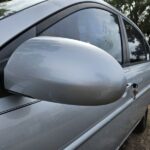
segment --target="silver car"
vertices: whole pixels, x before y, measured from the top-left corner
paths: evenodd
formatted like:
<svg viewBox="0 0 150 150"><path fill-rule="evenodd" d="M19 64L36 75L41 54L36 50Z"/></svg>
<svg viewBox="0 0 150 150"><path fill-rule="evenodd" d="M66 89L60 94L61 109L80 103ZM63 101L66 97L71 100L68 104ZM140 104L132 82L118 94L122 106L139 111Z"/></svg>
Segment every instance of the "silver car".
<svg viewBox="0 0 150 150"><path fill-rule="evenodd" d="M0 52L0 150L71 150L75 149L80 150L112 150L119 149L124 142L133 131L142 132L146 127L148 105L150 102L150 48L139 28L130 20L110 5L101 0L35 0L31 1L25 0L14 0L5 2L0 5L0 43L1 47Z"/></svg>

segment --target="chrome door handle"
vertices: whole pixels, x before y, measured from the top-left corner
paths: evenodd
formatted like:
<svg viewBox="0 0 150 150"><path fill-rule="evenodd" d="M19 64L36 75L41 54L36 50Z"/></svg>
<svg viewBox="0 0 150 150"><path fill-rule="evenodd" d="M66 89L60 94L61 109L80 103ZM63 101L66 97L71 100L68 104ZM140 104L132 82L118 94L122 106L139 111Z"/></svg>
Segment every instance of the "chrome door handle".
<svg viewBox="0 0 150 150"><path fill-rule="evenodd" d="M137 94L138 94L138 84L136 83L128 83L127 86L127 88L131 88L132 90L134 99L135 99Z"/></svg>
<svg viewBox="0 0 150 150"><path fill-rule="evenodd" d="M132 85L132 83L127 83L126 87L127 85L127 88L130 88Z"/></svg>
<svg viewBox="0 0 150 150"><path fill-rule="evenodd" d="M136 95L138 94L138 84L137 83L133 83L132 85L133 95L134 99L136 99Z"/></svg>

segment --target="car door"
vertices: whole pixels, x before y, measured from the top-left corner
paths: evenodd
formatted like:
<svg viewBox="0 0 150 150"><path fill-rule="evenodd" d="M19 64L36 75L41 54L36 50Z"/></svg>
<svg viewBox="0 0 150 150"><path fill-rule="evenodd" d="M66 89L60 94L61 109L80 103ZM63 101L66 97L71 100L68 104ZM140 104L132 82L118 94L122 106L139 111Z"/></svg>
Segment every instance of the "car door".
<svg viewBox="0 0 150 150"><path fill-rule="evenodd" d="M10 95L1 99L2 103L6 102L6 106L8 106L6 99L9 101L12 107L12 102L18 106L22 100L25 104L7 111L0 116L0 139L0 149L5 150L24 150L28 149L31 150L35 149L38 150L45 149L43 150L68 149L106 149L111 150L117 148L131 130L136 123L138 119L135 117L137 109L137 105L134 105L133 94L131 89L127 87L126 93L117 101L111 104L99 106L77 106L53 103L51 102L39 101L29 98L20 96ZM120 64L124 64L125 53L124 52L124 39L120 25L120 21L116 12L99 4L87 3L83 3L71 7L51 16L36 25L37 36L58 36L75 39L90 43L99 47L105 50L113 56ZM35 28L29 35L28 38L35 36ZM28 101L32 103L27 104Z"/></svg>
<svg viewBox="0 0 150 150"><path fill-rule="evenodd" d="M149 97L150 89L150 77L149 79L150 71L150 66L149 68L150 62L150 50L148 45L142 34L138 28L132 23L128 20L127 19L123 19L124 26L125 28L125 32L127 39L127 44L128 60L127 67L124 68L126 73L127 78L129 83L136 83L137 85L137 94L135 97L135 102L137 106L137 109L135 113L137 114L139 119L143 116L145 112L150 101Z"/></svg>
<svg viewBox="0 0 150 150"><path fill-rule="evenodd" d="M63 14L62 18L54 22L50 23L50 18L42 22L38 27L39 35L42 36L53 36L69 38L78 40L90 43L96 46L101 48L106 51L110 54L121 64L125 64L126 54L126 43L124 42L124 38L122 34L121 35L122 29L120 25L120 21L117 14L111 10L103 6L97 5L92 4L90 8L90 6L83 8L78 7L79 10L75 10L75 12L65 16ZM78 149L88 149L88 147L95 149L113 149L117 147L127 135L133 127L138 121L136 113L130 114L132 111L136 112L136 107L134 104L132 107L133 99L133 95L132 88L130 85L122 98L118 102L111 104L103 106L99 106L99 112L95 113L95 115L99 115L100 119L95 126L91 127L91 128L88 132L84 134L78 139L77 139L71 144L66 149L73 149L79 146L83 142L84 144ZM111 115L116 117L119 113L121 115L116 119L111 119L106 118ZM110 123L107 127L106 124L109 122L101 121L107 119L110 121ZM41 31L42 26L46 26L46 28ZM117 132L113 132L117 128L120 130ZM108 145L106 141L110 141L110 145ZM105 126L105 129L101 127ZM66 12L61 12L64 14ZM55 17L57 18L57 13ZM126 109L125 113L123 111ZM107 116L106 114L110 114Z"/></svg>

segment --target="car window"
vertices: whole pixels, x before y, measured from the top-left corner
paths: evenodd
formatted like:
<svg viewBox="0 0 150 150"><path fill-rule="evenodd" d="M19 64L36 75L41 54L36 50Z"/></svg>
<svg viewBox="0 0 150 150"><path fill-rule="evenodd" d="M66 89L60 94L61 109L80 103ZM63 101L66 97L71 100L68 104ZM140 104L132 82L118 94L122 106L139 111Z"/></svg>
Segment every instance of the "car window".
<svg viewBox="0 0 150 150"><path fill-rule="evenodd" d="M129 58L130 56L130 62L133 63L142 61L146 61L149 60L149 50L146 49L145 40L138 30L133 27L132 25L125 21L124 22L126 31L128 40L129 54L130 54Z"/></svg>
<svg viewBox="0 0 150 150"><path fill-rule="evenodd" d="M114 57L120 62L122 61L122 53L120 31L119 27L118 18L116 15L104 10L99 9L95 8L89 8L91 9L87 9L81 10L65 18L58 22L54 25L45 30L41 35L52 36L62 37L74 39L82 41L93 44L94 45L103 49L109 53Z"/></svg>

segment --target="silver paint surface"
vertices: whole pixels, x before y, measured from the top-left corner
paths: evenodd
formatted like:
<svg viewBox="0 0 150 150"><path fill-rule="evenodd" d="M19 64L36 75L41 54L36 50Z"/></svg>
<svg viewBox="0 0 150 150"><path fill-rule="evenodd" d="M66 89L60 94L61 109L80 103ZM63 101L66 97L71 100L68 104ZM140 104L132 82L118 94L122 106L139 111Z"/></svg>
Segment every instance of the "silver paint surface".
<svg viewBox="0 0 150 150"><path fill-rule="evenodd" d="M20 11L28 8L34 5L36 5L40 3L40 2L44 2L46 0L31 0L33 1L25 0L20 0L22 1L18 0L10 0L12 1L8 1L0 2L0 10L4 10L4 12L0 14L0 19L4 18L10 15L12 15Z"/></svg>
<svg viewBox="0 0 150 150"><path fill-rule="evenodd" d="M91 137L101 129L103 130L102 128L108 124L110 122L117 116L124 111L133 103L134 103L134 98L129 99L126 103L125 103L122 105L117 109L109 115L104 119L98 123L93 127L90 129L84 134L68 146L64 148L66 149L64 150L73 150L77 148L81 145L87 140ZM150 85L147 86L147 87L143 89L139 94L138 92L137 98L139 98L148 91L150 90Z"/></svg>

